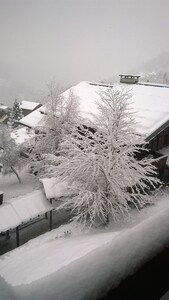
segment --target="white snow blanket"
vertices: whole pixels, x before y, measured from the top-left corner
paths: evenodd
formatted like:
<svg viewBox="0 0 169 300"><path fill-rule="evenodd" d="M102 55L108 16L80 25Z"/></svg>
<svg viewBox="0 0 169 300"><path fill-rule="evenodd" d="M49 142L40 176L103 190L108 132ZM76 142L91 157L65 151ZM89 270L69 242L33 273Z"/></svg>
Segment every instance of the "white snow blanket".
<svg viewBox="0 0 169 300"><path fill-rule="evenodd" d="M169 86L152 85L145 83L140 84L122 84L114 85L114 89L120 90L125 88L132 95L131 102L131 108L137 113L134 115L137 122L136 131L143 136L147 137L167 121L169 121ZM80 83L65 91L62 95L68 98L71 92L78 98L79 102L79 108L81 116L87 119L92 119L91 113L98 114L97 103L100 99L100 92L108 91L111 88L108 86L95 83L85 82L80 82ZM41 106L41 111L45 112L45 107Z"/></svg>
<svg viewBox="0 0 169 300"><path fill-rule="evenodd" d="M169 201L168 196L156 206L145 210L146 213L142 215L142 221L134 226L131 223L128 228L116 231L109 230L104 232L84 234L59 238L59 229L54 230L26 244L21 247L2 256L0 260L0 274L10 285L17 300L43 300L50 299L68 300L96 299L112 288L118 285L120 281L130 274L134 273L139 266L162 250L164 247L169 246ZM62 226L62 231L69 229Z"/></svg>
<svg viewBox="0 0 169 300"><path fill-rule="evenodd" d="M44 178L39 181L42 182L44 188L45 194L47 199L50 199L55 198L56 199L60 197L67 196L69 194L67 186L67 182L63 181L58 180L60 179L52 178Z"/></svg>
<svg viewBox="0 0 169 300"><path fill-rule="evenodd" d="M28 221L53 209L52 205L47 201L43 191L39 190L37 190L33 192L10 200L5 201L10 204L19 217L23 223Z"/></svg>
<svg viewBox="0 0 169 300"><path fill-rule="evenodd" d="M87 123L93 121L92 114L97 114L98 112L97 104L100 100L100 93L108 91L111 87L119 91L125 89L131 94L131 108L135 113L134 115L137 123L136 126L136 132L142 135L147 138L159 128L166 122L169 121L169 86L161 85L155 85L147 83L129 84L117 84L113 86L109 85L96 83L86 82L81 82L76 85L65 91L62 95L66 99L73 93L75 97L77 97L79 104L79 109L80 115ZM44 113L47 111L45 105L40 107L40 108L21 119L20 122L24 125L34 128L38 125L39 126L43 126Z"/></svg>
<svg viewBox="0 0 169 300"><path fill-rule="evenodd" d="M29 129L25 127L20 128L16 129L11 132L11 137L15 140L16 144L20 145L27 141L33 137L35 133L34 132L32 129Z"/></svg>
<svg viewBox="0 0 169 300"><path fill-rule="evenodd" d="M21 224L21 220L17 213L16 212L13 208L9 203L4 203L4 204L0 206L0 232L4 232L10 229L16 228L17 226Z"/></svg>

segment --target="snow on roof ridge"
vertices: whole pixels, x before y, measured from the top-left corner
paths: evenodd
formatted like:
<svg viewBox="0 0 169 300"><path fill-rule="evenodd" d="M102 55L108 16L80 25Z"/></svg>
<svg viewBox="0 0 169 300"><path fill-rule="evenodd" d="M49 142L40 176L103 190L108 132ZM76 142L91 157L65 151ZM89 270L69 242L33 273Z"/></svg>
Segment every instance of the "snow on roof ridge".
<svg viewBox="0 0 169 300"><path fill-rule="evenodd" d="M90 81L82 81L77 84L69 88L68 90L70 90L79 85L85 84L86 86L86 84L89 85L98 86L109 87L113 87L114 85L107 83L94 82Z"/></svg>
<svg viewBox="0 0 169 300"><path fill-rule="evenodd" d="M114 85L107 83L99 83L95 82L97 83L93 82L86 82L90 85L98 86L107 87L113 87Z"/></svg>
<svg viewBox="0 0 169 300"><path fill-rule="evenodd" d="M169 85L165 84L161 84L148 82L138 82L137 85L141 85L148 86L156 87L169 88Z"/></svg>

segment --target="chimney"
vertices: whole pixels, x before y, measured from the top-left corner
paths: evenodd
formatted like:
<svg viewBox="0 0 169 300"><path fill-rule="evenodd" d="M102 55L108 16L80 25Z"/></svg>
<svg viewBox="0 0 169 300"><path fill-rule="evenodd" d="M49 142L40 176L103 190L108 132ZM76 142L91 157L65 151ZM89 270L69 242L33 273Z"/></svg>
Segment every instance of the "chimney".
<svg viewBox="0 0 169 300"><path fill-rule="evenodd" d="M139 79L140 76L138 75L127 75L123 74L118 76L120 76L120 83L134 84L138 83Z"/></svg>

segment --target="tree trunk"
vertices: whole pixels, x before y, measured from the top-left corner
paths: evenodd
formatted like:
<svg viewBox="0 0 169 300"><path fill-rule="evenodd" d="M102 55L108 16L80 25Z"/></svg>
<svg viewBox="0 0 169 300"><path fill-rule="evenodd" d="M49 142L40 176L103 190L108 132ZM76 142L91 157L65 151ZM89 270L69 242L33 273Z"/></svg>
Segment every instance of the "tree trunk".
<svg viewBox="0 0 169 300"><path fill-rule="evenodd" d="M15 174L19 182L20 184L21 182L21 180L18 173L15 169L14 167L11 167L12 170Z"/></svg>
<svg viewBox="0 0 169 300"><path fill-rule="evenodd" d="M106 227L109 223L109 216L108 203L106 199L105 201L105 212L106 218L104 222L104 224ZM108 193L106 193L106 197L108 197Z"/></svg>

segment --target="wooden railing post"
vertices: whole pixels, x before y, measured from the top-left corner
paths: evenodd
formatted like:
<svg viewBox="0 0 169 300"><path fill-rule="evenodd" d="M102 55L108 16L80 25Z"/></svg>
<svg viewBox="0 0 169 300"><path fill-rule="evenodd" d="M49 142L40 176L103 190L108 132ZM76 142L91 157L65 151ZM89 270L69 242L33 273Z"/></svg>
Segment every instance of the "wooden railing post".
<svg viewBox="0 0 169 300"><path fill-rule="evenodd" d="M20 245L19 232L19 226L17 226L16 229L16 244L18 248Z"/></svg>
<svg viewBox="0 0 169 300"><path fill-rule="evenodd" d="M52 220L52 209L50 212L50 229L51 231L53 227ZM52 199L50 199L50 203L52 204Z"/></svg>

